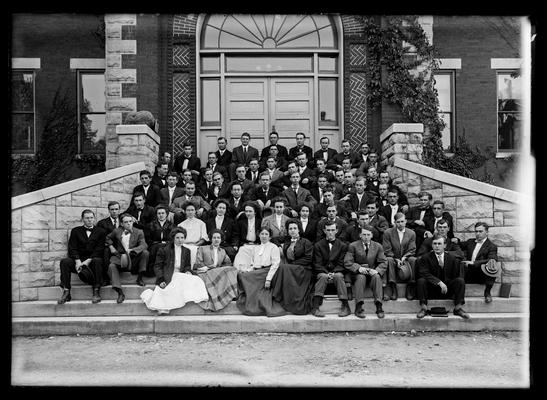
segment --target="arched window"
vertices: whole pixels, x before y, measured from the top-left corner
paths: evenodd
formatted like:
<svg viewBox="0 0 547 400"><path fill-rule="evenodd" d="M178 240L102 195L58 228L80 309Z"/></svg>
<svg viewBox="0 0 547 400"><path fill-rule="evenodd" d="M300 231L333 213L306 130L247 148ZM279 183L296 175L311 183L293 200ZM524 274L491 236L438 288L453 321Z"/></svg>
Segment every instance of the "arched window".
<svg viewBox="0 0 547 400"><path fill-rule="evenodd" d="M201 43L202 49L333 49L337 48L336 32L331 17L322 15L256 15L246 14L224 15L209 15L204 22Z"/></svg>

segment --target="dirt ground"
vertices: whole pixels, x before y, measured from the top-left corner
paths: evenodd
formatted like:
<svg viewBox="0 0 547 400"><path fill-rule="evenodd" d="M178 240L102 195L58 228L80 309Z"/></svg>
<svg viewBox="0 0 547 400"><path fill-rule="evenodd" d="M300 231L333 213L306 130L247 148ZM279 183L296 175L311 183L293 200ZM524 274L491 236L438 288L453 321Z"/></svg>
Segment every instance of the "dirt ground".
<svg viewBox="0 0 547 400"><path fill-rule="evenodd" d="M88 336L16 337L12 341L12 362L11 379L12 385L45 386L110 386L275 387L389 387L524 388L530 385L527 334L518 332L456 332L438 333L406 332L291 334L118 335Z"/></svg>

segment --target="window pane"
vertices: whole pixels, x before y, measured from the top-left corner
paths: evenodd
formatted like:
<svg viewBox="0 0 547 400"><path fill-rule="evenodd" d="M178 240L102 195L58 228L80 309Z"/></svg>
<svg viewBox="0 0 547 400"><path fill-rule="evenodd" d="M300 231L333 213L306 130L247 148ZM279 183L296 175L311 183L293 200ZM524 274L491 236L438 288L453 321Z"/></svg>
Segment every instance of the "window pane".
<svg viewBox="0 0 547 400"><path fill-rule="evenodd" d="M520 147L521 127L521 119L519 113L498 113L498 146L500 150L516 150Z"/></svg>
<svg viewBox="0 0 547 400"><path fill-rule="evenodd" d="M202 80L202 123L212 125L220 125L220 84L219 80L206 79L208 80Z"/></svg>
<svg viewBox="0 0 547 400"><path fill-rule="evenodd" d="M258 57L234 56L236 57L226 57L226 72L270 72L274 71L293 72L312 72L312 57Z"/></svg>
<svg viewBox="0 0 547 400"><path fill-rule="evenodd" d="M439 115L441 119L445 122L445 127L441 133L442 137L442 141L443 149L449 149L452 143L451 136L452 127L451 120L451 114L447 113L440 113Z"/></svg>
<svg viewBox="0 0 547 400"><path fill-rule="evenodd" d="M12 111L25 111L34 112L34 101L33 97L34 93L34 76L32 72L12 71Z"/></svg>
<svg viewBox="0 0 547 400"><path fill-rule="evenodd" d="M97 152L101 153L105 151L105 114L100 114L96 115L90 114L83 114L81 117L81 130L83 141L83 152Z"/></svg>
<svg viewBox="0 0 547 400"><path fill-rule="evenodd" d="M320 119L320 125L331 125L337 122L337 81L334 79L319 79L319 97Z"/></svg>
<svg viewBox="0 0 547 400"><path fill-rule="evenodd" d="M438 93L439 105L440 111L447 112L452 112L451 102L452 104L451 83L451 74L435 74L435 87Z"/></svg>
<svg viewBox="0 0 547 400"><path fill-rule="evenodd" d="M12 150L17 151L34 152L34 114L12 114Z"/></svg>
<svg viewBox="0 0 547 400"><path fill-rule="evenodd" d="M337 72L337 68L336 57L319 57L319 72L332 72L336 73Z"/></svg>
<svg viewBox="0 0 547 400"><path fill-rule="evenodd" d="M220 72L220 60L219 56L214 56L212 57L202 57L201 62L201 72L204 73L216 73Z"/></svg>
<svg viewBox="0 0 547 400"><path fill-rule="evenodd" d="M512 78L510 73L504 73L502 74L498 74L498 100L505 99L509 99L518 100L522 99L521 89L522 87L522 81L521 76Z"/></svg>
<svg viewBox="0 0 547 400"><path fill-rule="evenodd" d="M80 112L84 113L87 112L105 112L105 81L104 74L81 74L81 87L82 89L81 108Z"/></svg>

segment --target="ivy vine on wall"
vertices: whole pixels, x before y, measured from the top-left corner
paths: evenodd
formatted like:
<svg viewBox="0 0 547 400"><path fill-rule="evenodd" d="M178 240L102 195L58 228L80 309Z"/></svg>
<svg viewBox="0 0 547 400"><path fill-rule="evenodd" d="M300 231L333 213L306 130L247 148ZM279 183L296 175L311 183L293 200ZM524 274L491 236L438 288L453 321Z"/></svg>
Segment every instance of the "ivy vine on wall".
<svg viewBox="0 0 547 400"><path fill-rule="evenodd" d="M472 149L463 138L458 138L456 145L450 150L453 154L450 158L443 149L442 134L445 124L438 114L439 102L432 71L439 67L435 48L430 44L417 16L385 16L382 25L377 24L372 17L363 17L368 55L367 65L368 85L366 94L369 105L374 109L381 105L382 100L399 106L403 115L407 122L422 123L425 129L423 144L423 164L431 167L474 179L488 180L488 177L479 178L475 176L473 170L483 165L487 158L478 148Z"/></svg>

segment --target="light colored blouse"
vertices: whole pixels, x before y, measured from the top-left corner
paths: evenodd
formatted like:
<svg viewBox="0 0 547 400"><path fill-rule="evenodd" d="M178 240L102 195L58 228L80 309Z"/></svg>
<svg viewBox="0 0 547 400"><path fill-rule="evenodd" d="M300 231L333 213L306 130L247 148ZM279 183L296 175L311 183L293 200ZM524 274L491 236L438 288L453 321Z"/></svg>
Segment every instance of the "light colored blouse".
<svg viewBox="0 0 547 400"><path fill-rule="evenodd" d="M271 280L279 266L280 262L280 251L278 246L270 242L264 244L260 244L254 247L253 252L252 267L265 267L270 266L270 269L267 275L266 280L272 281Z"/></svg>
<svg viewBox="0 0 547 400"><path fill-rule="evenodd" d="M178 227L182 227L186 229L187 235L185 240L185 244L195 244L201 239L208 241L207 229L205 223L201 220L197 218L188 218L178 224Z"/></svg>

